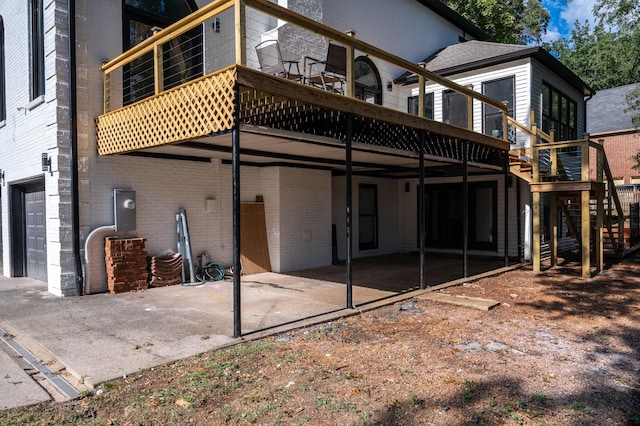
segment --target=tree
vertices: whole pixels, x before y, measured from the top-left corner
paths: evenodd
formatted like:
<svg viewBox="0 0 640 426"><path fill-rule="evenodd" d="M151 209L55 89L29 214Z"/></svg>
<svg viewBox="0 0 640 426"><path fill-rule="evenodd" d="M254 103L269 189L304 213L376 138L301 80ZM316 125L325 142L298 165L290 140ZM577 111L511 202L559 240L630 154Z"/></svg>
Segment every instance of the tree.
<svg viewBox="0 0 640 426"><path fill-rule="evenodd" d="M546 31L551 16L539 0L442 0L445 4L489 34L492 41L511 44L528 44L533 43L540 44L542 36Z"/></svg>
<svg viewBox="0 0 640 426"><path fill-rule="evenodd" d="M545 44L545 48L555 54L561 62L583 79L590 86L596 90L604 89L634 83L640 81L640 33L627 25L618 28L616 32L608 31L603 22L598 22L592 30L589 22L581 24L577 21L569 38L562 38L551 43Z"/></svg>

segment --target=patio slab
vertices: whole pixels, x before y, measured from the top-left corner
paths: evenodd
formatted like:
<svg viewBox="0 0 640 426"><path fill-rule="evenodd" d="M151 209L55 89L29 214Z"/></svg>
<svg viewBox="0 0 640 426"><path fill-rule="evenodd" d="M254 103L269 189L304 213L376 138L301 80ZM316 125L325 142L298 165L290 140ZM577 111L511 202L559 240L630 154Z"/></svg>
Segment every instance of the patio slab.
<svg viewBox="0 0 640 426"><path fill-rule="evenodd" d="M242 276L241 307L242 338L233 338L233 283L229 281L210 282L193 286L181 285L153 288L145 291L62 298L48 294L46 283L28 278L0 278L0 326L40 359L61 364L65 375L72 379L80 390L145 369L268 334L313 324L356 313L355 309L346 309L346 293L344 265L286 274L267 273ZM409 290L416 287L416 256L392 256L361 261L354 269L353 302L355 306L382 304L413 296ZM15 394L13 386L0 380L0 395ZM442 276L440 282L446 281L445 275L454 269L442 263L442 268L431 268ZM15 406L33 403L29 399L15 397L13 402ZM33 396L39 386L34 382ZM7 358L0 360L6 364Z"/></svg>

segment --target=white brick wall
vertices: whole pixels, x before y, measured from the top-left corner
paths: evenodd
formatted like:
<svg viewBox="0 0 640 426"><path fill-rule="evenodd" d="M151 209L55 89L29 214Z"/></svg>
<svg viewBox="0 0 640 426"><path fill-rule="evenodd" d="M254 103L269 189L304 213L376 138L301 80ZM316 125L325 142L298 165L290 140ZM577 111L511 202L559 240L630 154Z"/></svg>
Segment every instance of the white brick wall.
<svg viewBox="0 0 640 426"><path fill-rule="evenodd" d="M399 210L398 206L400 201L397 180L355 176L352 181L353 189L352 195L353 241L353 257L374 256L395 253L399 248ZM378 249L359 251L359 184L373 184L377 185L378 207ZM333 208L332 212L333 222L336 226L338 255L340 259L346 259L346 178L342 176L332 178L333 192Z"/></svg>

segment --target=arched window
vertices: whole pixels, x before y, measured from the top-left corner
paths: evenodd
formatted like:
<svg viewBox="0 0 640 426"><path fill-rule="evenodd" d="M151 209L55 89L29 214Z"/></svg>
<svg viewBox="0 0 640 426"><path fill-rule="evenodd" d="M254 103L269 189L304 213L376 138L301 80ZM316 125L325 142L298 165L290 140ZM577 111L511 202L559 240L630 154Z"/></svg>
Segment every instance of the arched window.
<svg viewBox="0 0 640 426"><path fill-rule="evenodd" d="M157 30L165 28L195 11L197 7L193 0L123 0L123 51L127 50L148 38ZM163 63L164 89L171 88L202 75L203 64L202 53L202 29L199 27L163 45ZM145 98L154 94L153 54L149 53L134 61L125 69L124 82L124 104L129 104Z"/></svg>
<svg viewBox="0 0 640 426"><path fill-rule="evenodd" d="M356 97L365 101L381 105L382 103L382 86L379 73L373 62L367 57L362 56L355 59L355 67L354 71L355 75L355 83Z"/></svg>
<svg viewBox="0 0 640 426"><path fill-rule="evenodd" d="M0 15L0 122L6 120L6 82L5 51L4 28L3 19Z"/></svg>

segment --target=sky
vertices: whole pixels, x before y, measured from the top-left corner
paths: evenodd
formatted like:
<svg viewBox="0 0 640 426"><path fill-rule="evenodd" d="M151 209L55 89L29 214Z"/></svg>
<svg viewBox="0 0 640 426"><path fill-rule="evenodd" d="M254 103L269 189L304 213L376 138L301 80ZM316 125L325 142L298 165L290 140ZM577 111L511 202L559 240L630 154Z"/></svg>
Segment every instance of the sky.
<svg viewBox="0 0 640 426"><path fill-rule="evenodd" d="M596 0L542 0L542 4L547 8L551 16L551 20L548 27L546 36L543 37L543 41L548 42L556 40L562 37L570 37L572 29L576 20L582 23L587 19L593 24L594 20L592 10Z"/></svg>

